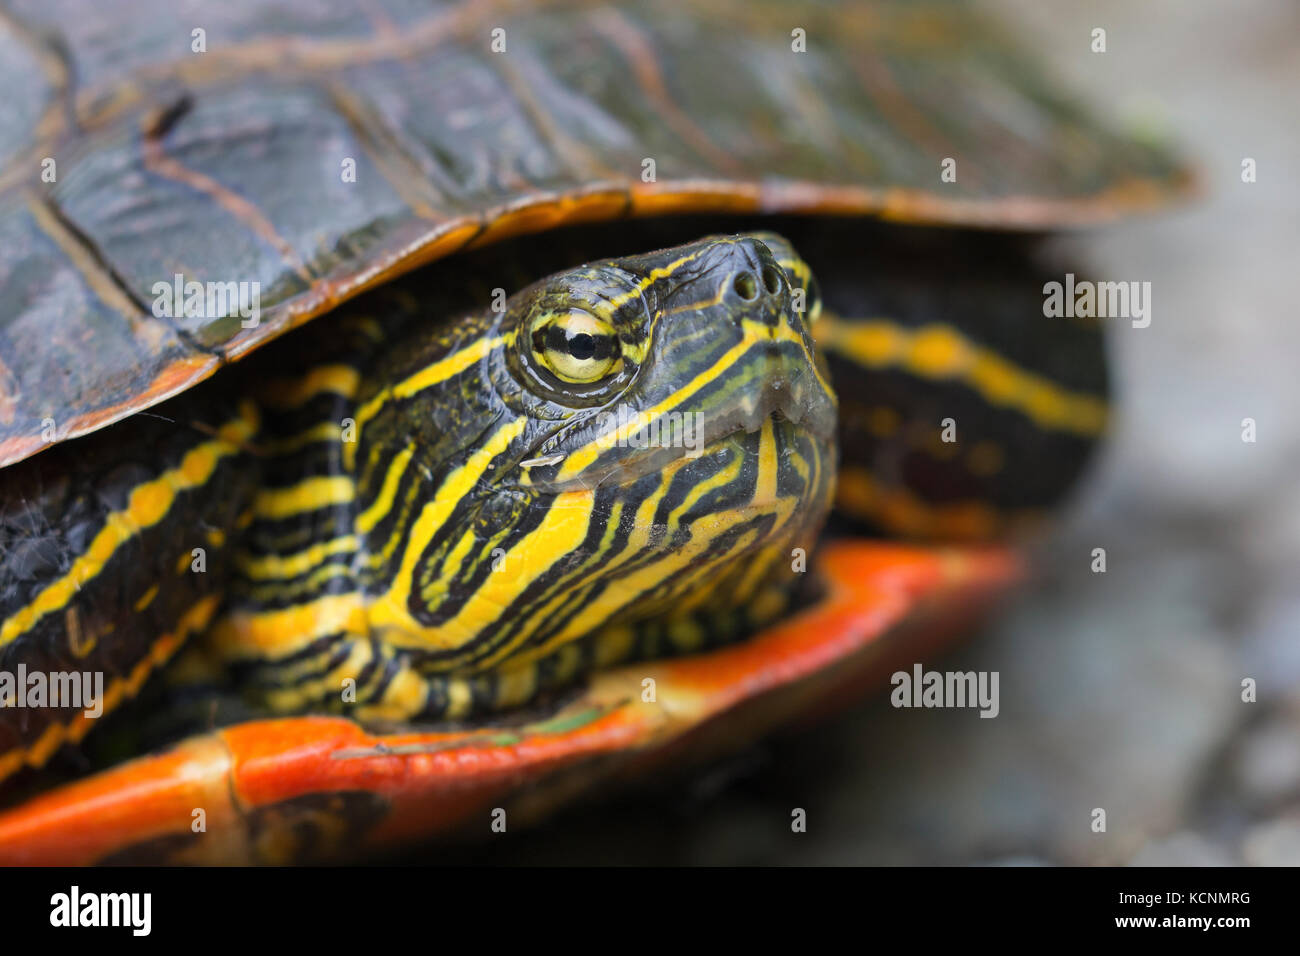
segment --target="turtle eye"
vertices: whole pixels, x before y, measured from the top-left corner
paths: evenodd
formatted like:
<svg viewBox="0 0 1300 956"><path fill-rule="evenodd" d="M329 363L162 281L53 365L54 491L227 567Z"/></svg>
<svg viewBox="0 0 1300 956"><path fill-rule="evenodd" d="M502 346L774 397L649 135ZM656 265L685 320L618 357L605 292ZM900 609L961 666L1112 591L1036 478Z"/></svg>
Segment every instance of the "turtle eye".
<svg viewBox="0 0 1300 956"><path fill-rule="evenodd" d="M581 384L594 383L617 371L622 363L621 348L617 335L611 326L586 311L572 310L568 312L543 316L534 325L531 337L532 352L543 366L564 382Z"/></svg>

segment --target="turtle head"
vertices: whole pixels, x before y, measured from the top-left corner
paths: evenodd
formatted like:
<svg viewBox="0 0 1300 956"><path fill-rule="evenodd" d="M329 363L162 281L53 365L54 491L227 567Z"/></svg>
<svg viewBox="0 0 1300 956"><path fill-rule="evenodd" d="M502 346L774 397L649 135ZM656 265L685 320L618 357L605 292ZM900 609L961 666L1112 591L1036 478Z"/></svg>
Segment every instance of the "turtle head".
<svg viewBox="0 0 1300 956"><path fill-rule="evenodd" d="M836 462L836 401L814 352L807 319L815 311L809 270L785 240L768 234L714 237L662 251L591 263L545 278L508 299L504 309L455 326L448 350L412 364L407 380L425 383L402 418L362 430L359 462L377 463L360 481L362 502L402 483L388 463L404 455L423 459L428 508L445 516L411 570L419 578L400 593L416 614L438 636L461 666L488 668L526 662L579 638L620 628L630 642L641 624L702 614L733 618L743 608L774 613L797 581L791 551L812 548L829 506ZM401 438L387 449L366 449L371 434L385 435ZM400 402L389 402L393 417L404 414ZM728 629L711 622L709 635Z"/></svg>
<svg viewBox="0 0 1300 956"><path fill-rule="evenodd" d="M506 352L508 371L519 387L511 392L518 411L538 421L556 421L520 462L519 485L557 495L583 495L593 503L599 489L657 485L666 504L694 499L704 487L713 512L737 518L774 508L819 525L825 504L821 496L834 465L835 399L809 333L809 319L820 308L809 268L784 239L772 234L710 237L684 246L595 263L552 276L521 296L506 326L514 330L514 348Z"/></svg>

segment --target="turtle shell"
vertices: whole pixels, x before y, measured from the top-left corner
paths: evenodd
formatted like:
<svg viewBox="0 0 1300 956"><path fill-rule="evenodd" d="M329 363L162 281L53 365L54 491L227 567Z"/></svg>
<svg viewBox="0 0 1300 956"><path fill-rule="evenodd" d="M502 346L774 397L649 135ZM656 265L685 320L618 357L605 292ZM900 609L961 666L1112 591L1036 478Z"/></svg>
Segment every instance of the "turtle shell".
<svg viewBox="0 0 1300 956"><path fill-rule="evenodd" d="M0 111L0 466L24 458L54 441L85 433L174 395L274 337L409 269L500 238L572 223L683 212L788 212L873 215L900 221L1031 229L1092 223L1160 202L1188 186L1188 174L1164 149L1110 132L1056 92L1002 34L959 3L942 0L880 0L851 4L720 0L671 10L652 2L511 4L338 0L269 4L232 0L193 14L171 0L105 4L89 0L13 0L0 15L0 76L11 108ZM257 309L167 315L156 300L173 282L244 283L257 290Z"/></svg>

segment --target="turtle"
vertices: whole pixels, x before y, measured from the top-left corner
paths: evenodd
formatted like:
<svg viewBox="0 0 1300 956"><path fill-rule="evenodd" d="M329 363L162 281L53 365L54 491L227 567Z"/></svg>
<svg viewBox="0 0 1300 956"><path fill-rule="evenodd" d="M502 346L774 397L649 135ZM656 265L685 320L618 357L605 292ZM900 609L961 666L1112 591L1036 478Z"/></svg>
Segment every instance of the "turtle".
<svg viewBox="0 0 1300 956"><path fill-rule="evenodd" d="M1021 542L1067 497L1106 428L1108 380L1101 322L1048 316L1045 286L1063 274L1042 235L1158 207L1188 193L1194 177L1165 143L1108 128L1056 89L1006 32L966 6L941 0L820 3L409 4L400 0L224 4L200 21L164 0L105 6L86 0L11 0L0 15L0 72L14 91L0 150L0 802L0 862L295 862L366 856L452 833L532 823L577 796L708 757L856 698L897 664L929 655L1022 577Z"/></svg>

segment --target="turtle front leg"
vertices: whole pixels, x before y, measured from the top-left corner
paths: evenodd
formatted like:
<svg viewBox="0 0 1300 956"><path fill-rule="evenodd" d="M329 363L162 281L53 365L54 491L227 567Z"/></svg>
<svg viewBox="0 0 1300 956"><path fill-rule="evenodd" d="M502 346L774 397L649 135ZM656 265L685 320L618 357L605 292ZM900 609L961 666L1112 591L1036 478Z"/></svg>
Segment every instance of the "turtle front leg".
<svg viewBox="0 0 1300 956"><path fill-rule="evenodd" d="M198 399L187 399L169 409L176 419L140 415L129 430L116 427L64 444L0 473L0 781L24 767L41 767L65 743L78 743L102 716L130 697L193 635L202 631L218 609L226 580L226 557L256 483L256 463L246 450L258 427L257 410L248 402L221 415Z"/></svg>

